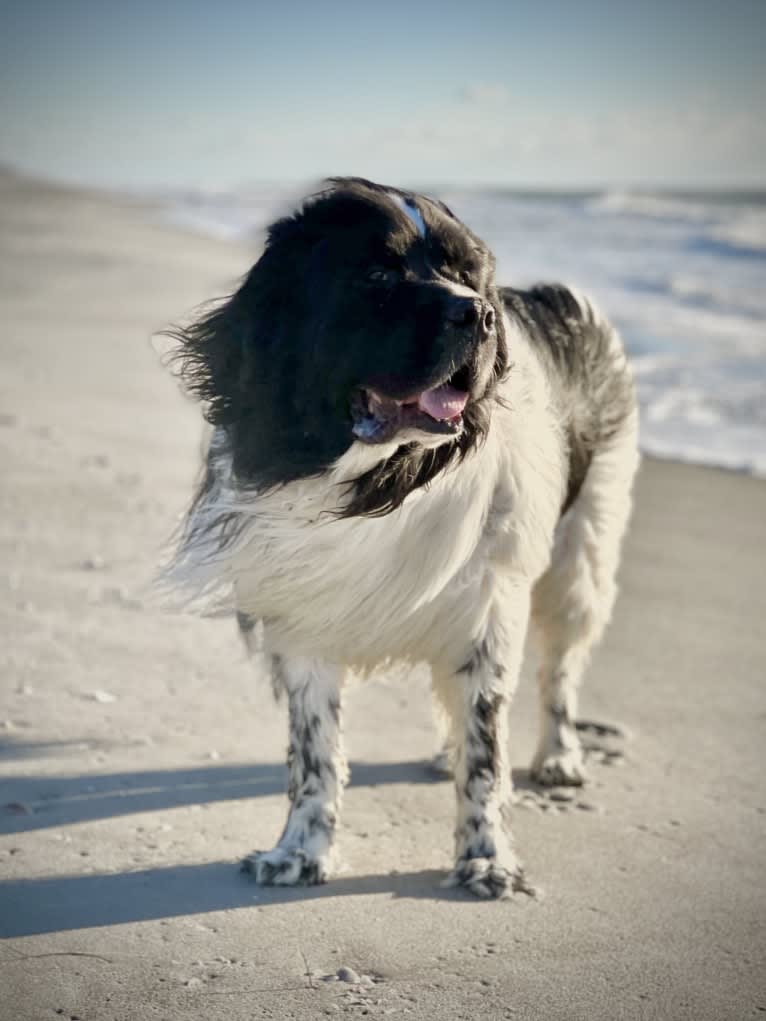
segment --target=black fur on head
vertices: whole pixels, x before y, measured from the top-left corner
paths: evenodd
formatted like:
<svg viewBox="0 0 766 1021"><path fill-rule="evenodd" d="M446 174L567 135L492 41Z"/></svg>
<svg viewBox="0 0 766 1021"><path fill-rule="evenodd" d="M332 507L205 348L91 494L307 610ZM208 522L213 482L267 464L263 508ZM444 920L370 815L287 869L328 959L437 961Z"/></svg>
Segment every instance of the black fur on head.
<svg viewBox="0 0 766 1021"><path fill-rule="evenodd" d="M509 365L501 305L494 281L494 259L484 244L437 201L356 178L333 178L295 212L270 226L264 251L235 294L191 325L170 332L181 344L174 358L187 390L207 404L206 418L225 431L238 484L262 489L322 473L356 441L380 448L380 462L349 485L338 512L344 516L385 514L401 504L407 495L476 447L487 431L497 383Z"/></svg>

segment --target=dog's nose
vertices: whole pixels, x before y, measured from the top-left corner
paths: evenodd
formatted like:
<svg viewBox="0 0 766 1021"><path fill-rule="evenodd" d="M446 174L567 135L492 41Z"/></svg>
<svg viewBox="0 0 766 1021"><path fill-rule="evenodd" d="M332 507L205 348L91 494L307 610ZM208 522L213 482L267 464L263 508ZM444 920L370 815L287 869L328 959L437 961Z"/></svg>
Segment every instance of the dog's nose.
<svg viewBox="0 0 766 1021"><path fill-rule="evenodd" d="M483 338L489 335L494 325L495 319L494 308L478 299L460 296L451 296L447 307L446 316L447 320L456 326L465 328L478 327L479 334Z"/></svg>
<svg viewBox="0 0 766 1021"><path fill-rule="evenodd" d="M449 297L446 312L446 316L447 320L457 326L464 327L472 326L478 321L479 315L479 302L472 298L454 295Z"/></svg>
<svg viewBox="0 0 766 1021"><path fill-rule="evenodd" d="M483 314L481 317L480 326L483 337L487 337L491 332L495 323L495 311L491 305L484 305Z"/></svg>

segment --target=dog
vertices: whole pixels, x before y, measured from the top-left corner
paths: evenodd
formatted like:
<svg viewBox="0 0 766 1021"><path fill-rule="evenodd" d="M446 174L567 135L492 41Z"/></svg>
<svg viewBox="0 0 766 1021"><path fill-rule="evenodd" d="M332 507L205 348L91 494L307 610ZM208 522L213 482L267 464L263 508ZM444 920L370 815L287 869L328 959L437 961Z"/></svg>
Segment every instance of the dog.
<svg viewBox="0 0 766 1021"><path fill-rule="evenodd" d="M485 244L439 200L358 178L335 178L269 229L263 253L234 294L174 333L178 372L189 393L202 402L212 430L203 478L188 510L168 578L213 603L233 603L244 638L254 648L259 633L276 692L286 693L289 708L288 819L274 849L252 853L243 864L259 884L315 884L328 878L347 768L341 742L341 696L346 678L397 661L430 665L434 696L448 721L457 804L454 868L445 882L489 899L529 890L507 825L511 782L507 754L507 710L519 673L529 620L538 640L541 731L530 773L542 785L581 785L586 777L575 724L577 691L591 651L607 624L616 594L615 578L637 464L637 410L631 373L618 334L587 298L558 284L518 290L495 284L495 260Z"/></svg>

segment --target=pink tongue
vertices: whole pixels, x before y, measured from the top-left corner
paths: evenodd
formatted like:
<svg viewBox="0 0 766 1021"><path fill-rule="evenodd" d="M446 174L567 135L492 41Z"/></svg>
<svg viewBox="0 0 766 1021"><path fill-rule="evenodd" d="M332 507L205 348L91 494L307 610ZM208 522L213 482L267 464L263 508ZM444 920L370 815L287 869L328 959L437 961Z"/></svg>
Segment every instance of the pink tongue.
<svg viewBox="0 0 766 1021"><path fill-rule="evenodd" d="M437 388L427 391L420 395L418 402L418 408L436 420L440 421L453 419L461 414L464 409L469 395L446 384Z"/></svg>

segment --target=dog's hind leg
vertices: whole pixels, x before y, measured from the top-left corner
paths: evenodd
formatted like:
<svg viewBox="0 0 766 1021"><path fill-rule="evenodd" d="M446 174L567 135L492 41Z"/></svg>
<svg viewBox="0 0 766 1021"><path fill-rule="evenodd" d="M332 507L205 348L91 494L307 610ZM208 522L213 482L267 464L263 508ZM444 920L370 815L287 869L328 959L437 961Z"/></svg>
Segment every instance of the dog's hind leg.
<svg viewBox="0 0 766 1021"><path fill-rule="evenodd" d="M532 604L532 623L540 651L539 681L541 734L531 768L532 778L545 785L581 785L585 779L582 750L576 730L578 689L592 650L608 624L617 591L615 580L622 540L631 508L631 486L638 460L636 444L636 417L632 414L615 440L595 454L577 499L557 527L550 566L534 588Z"/></svg>
<svg viewBox="0 0 766 1021"><path fill-rule="evenodd" d="M449 718L452 742L457 814L455 833L455 866L445 885L462 886L482 898L503 898L518 890L530 892L513 849L508 816L511 791L510 769L507 757L508 731L508 704L518 677L528 616L529 598L528 583L521 583L518 588L512 587L509 598L490 607L483 631L467 644L460 659L451 669L434 665L432 669L434 693Z"/></svg>
<svg viewBox="0 0 766 1021"><path fill-rule="evenodd" d="M313 660L273 656L274 687L287 691L289 706L288 794L290 805L287 822L276 846L270 851L253 853L242 862L243 869L253 874L257 882L264 885L303 885L323 883L328 877L334 835L339 813L343 787L347 780L347 766L342 748L340 719L343 670L336 666Z"/></svg>

